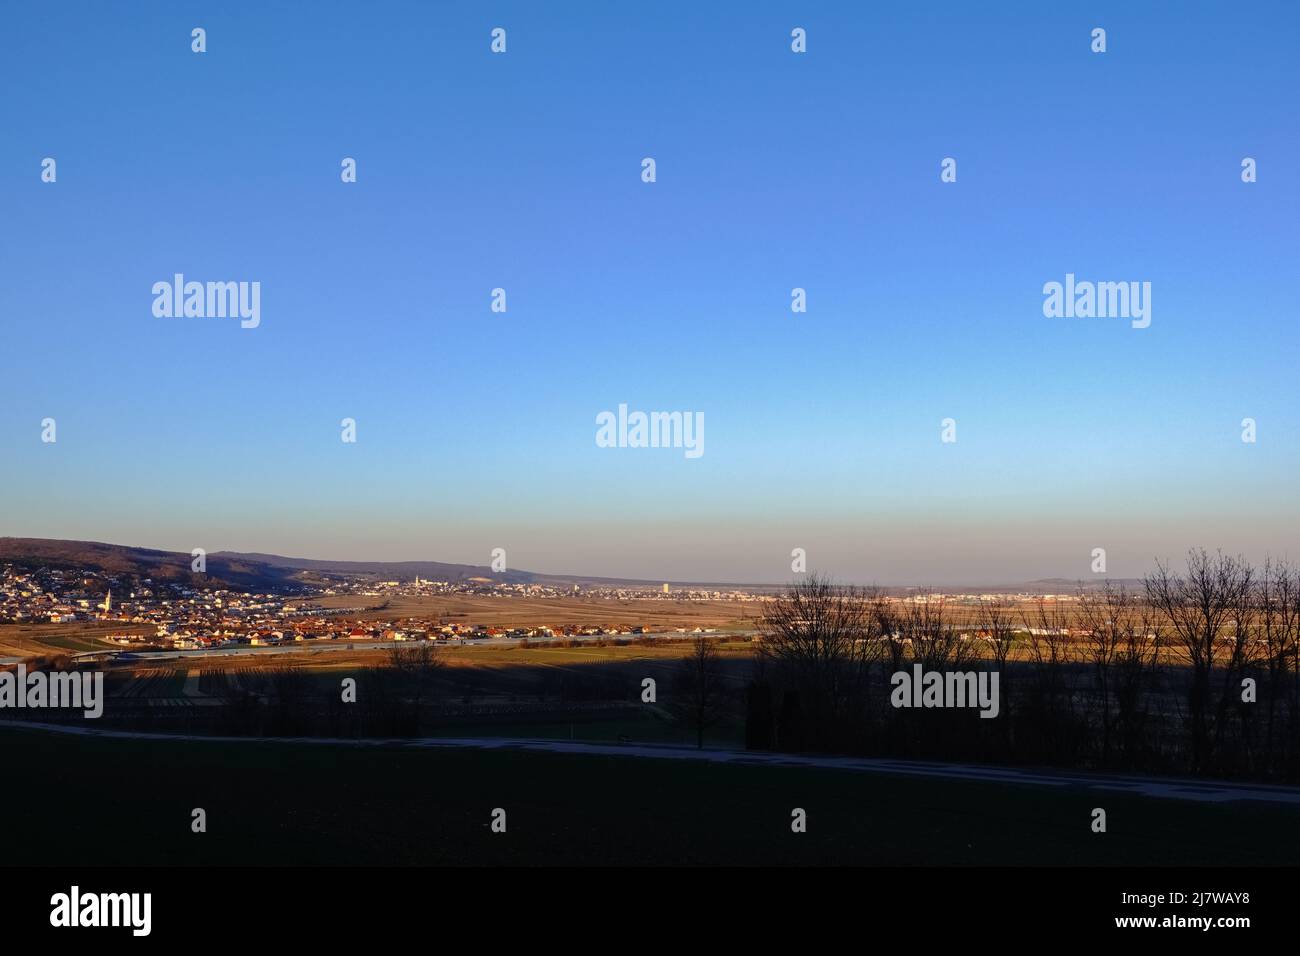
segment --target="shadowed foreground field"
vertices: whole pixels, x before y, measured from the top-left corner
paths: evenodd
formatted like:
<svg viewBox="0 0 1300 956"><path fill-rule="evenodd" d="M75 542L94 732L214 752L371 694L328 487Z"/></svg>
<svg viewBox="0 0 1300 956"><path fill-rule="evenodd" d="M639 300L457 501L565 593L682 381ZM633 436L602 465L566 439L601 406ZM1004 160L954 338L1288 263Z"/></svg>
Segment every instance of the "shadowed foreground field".
<svg viewBox="0 0 1300 956"><path fill-rule="evenodd" d="M1121 795L775 767L725 766L645 759L468 750L440 751L253 743L96 740L5 729L0 742L14 776L0 807L7 830L3 860L6 865L693 864L926 864L1153 865L1292 864L1300 844L1300 813L1289 807L1200 804ZM1109 833L1090 832L1090 811L1099 804L1108 811ZM493 834L488 823L493 807L507 810L508 833ZM808 833L790 832L790 812L796 806L808 811ZM208 833L190 832L191 809L207 811Z"/></svg>

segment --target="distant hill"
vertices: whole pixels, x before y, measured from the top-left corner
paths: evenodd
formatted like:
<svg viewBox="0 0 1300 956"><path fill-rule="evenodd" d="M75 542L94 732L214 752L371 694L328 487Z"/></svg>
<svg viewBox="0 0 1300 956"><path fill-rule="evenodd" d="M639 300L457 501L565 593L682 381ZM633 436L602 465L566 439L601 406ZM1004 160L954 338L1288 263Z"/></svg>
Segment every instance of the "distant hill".
<svg viewBox="0 0 1300 956"><path fill-rule="evenodd" d="M305 559L258 553L217 552L218 556L235 561L302 574L360 577L376 580L408 580L418 576L429 580L457 582L472 579L483 579L497 582L535 584L563 587L574 584L585 585L650 587L658 588L664 581L654 580L563 574L554 574L511 569L496 573L488 566L469 565L430 561L371 562L362 561ZM736 585L668 581L672 586L731 587ZM209 554L209 568L213 556Z"/></svg>
<svg viewBox="0 0 1300 956"><path fill-rule="evenodd" d="M246 560L237 555L208 555L206 560L207 576L196 575L191 572L191 554L92 542L0 537L0 560L30 569L95 570L110 574L135 576L173 583L215 584L250 590L282 590L308 583L291 568Z"/></svg>
<svg viewBox="0 0 1300 956"><path fill-rule="evenodd" d="M429 561L384 562L340 561L295 558L259 553L239 553L222 551L209 556L209 568L214 557L271 570L296 573L311 572L321 576L346 576L352 578L372 578L376 580L408 580L417 576L436 581L459 581L471 578L483 578L510 583L534 583L548 577L525 571L509 570L497 573L487 566L477 566Z"/></svg>
<svg viewBox="0 0 1300 956"><path fill-rule="evenodd" d="M135 575L161 581L209 586L215 585L257 591L287 590L336 578L407 581L417 577L453 582L477 578L510 583L534 583L558 586L574 584L651 585L655 582L608 578L540 574L519 570L493 572L490 567L427 561L385 562L339 561L294 558L260 553L213 552L206 555L206 576L191 573L191 554L95 542L29 538L0 537L0 561L35 570L42 567L70 570L92 569L111 574Z"/></svg>
<svg viewBox="0 0 1300 956"><path fill-rule="evenodd" d="M1139 578L1125 578L1093 575L1087 579L1053 578L1038 579L1018 586L1020 590L1033 594L1042 593L1072 594L1080 590L1087 591L1096 591L1108 584L1114 588L1122 587L1131 592L1142 592L1143 580Z"/></svg>

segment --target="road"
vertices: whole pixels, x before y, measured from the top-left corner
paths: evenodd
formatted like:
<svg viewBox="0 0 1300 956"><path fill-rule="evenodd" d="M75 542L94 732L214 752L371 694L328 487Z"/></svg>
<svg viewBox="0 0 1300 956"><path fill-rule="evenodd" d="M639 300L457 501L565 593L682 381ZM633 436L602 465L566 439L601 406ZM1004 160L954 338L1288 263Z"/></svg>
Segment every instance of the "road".
<svg viewBox="0 0 1300 956"><path fill-rule="evenodd" d="M371 739L300 737L260 738L164 734L97 728L85 724L69 725L0 720L0 726L61 734L138 740L323 745L416 749L468 748L558 753L563 754L701 761L740 765L769 766L886 774L994 783L1017 786L1037 786L1126 793L1154 798L1216 803L1243 801L1289 804L1300 807L1300 788L1180 778L1166 778L1014 768L883 758L857 758L695 748L646 744L605 744L514 738L397 738Z"/></svg>

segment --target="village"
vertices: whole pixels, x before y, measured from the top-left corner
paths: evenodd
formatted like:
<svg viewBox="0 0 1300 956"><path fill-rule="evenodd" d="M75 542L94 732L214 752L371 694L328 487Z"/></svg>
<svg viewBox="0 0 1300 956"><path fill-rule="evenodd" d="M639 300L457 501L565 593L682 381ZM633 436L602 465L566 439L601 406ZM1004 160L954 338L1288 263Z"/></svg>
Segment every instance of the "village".
<svg viewBox="0 0 1300 956"><path fill-rule="evenodd" d="M0 624L121 625L106 631L103 642L136 649L194 650L281 645L313 641L460 642L496 639L553 640L643 636L655 630L647 623L557 623L507 627L467 620L451 620L447 614L382 614L383 609L396 601L417 607L422 599L450 595L483 595L505 599L555 599L573 596L575 590L474 579L458 582L426 581L340 582L290 595L207 588L92 570L73 571L55 568L28 570L6 565L0 570ZM673 593L664 584L662 590L621 588L593 589L585 596L617 602L631 600L689 600L694 593L705 599L723 600L722 592ZM716 634L717 627L671 627L674 634ZM732 599L755 599L737 591Z"/></svg>

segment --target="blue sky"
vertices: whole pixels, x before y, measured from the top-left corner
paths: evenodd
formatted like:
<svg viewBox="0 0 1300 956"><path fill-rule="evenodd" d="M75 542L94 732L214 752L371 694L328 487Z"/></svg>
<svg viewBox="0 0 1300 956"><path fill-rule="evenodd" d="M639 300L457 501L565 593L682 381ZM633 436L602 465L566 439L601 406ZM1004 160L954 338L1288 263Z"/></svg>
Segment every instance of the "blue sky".
<svg viewBox="0 0 1300 956"><path fill-rule="evenodd" d="M949 4L495 4L65 4L7 9L0 44L12 91L0 105L0 448L0 533L327 557L484 562L502 546L512 567L679 580L788 580L791 548L840 580L947 583L1090 576L1091 549L1105 546L1111 575L1135 575L1191 546L1300 558L1297 284L1299 6L1281 3ZM153 317L151 286L179 271L191 279L261 281L262 323ZM618 407L704 412L706 453L595 447L595 415ZM1042 316L1042 286L1070 272L1082 279L1152 282L1152 323ZM939 183L939 161L957 158L958 182ZM358 183L340 183L342 157L357 158ZM490 312L490 289L507 289L509 312ZM357 419L358 443L340 442L341 418ZM794 286L807 288L808 313L790 313ZM957 419L958 442L939 442L942 418ZM507 29L508 53L488 51L495 26ZM790 52L793 27L808 30L808 53ZM1240 182L1244 156L1258 160L1259 182ZM1108 52L1089 51L1094 26L1107 29ZM40 442L42 418L57 419L58 442ZM1258 420L1258 443L1239 440L1245 416ZM40 161L57 159L58 182L40 182ZM194 26L207 29L208 52L190 52ZM654 185L639 178L644 156L658 162Z"/></svg>

